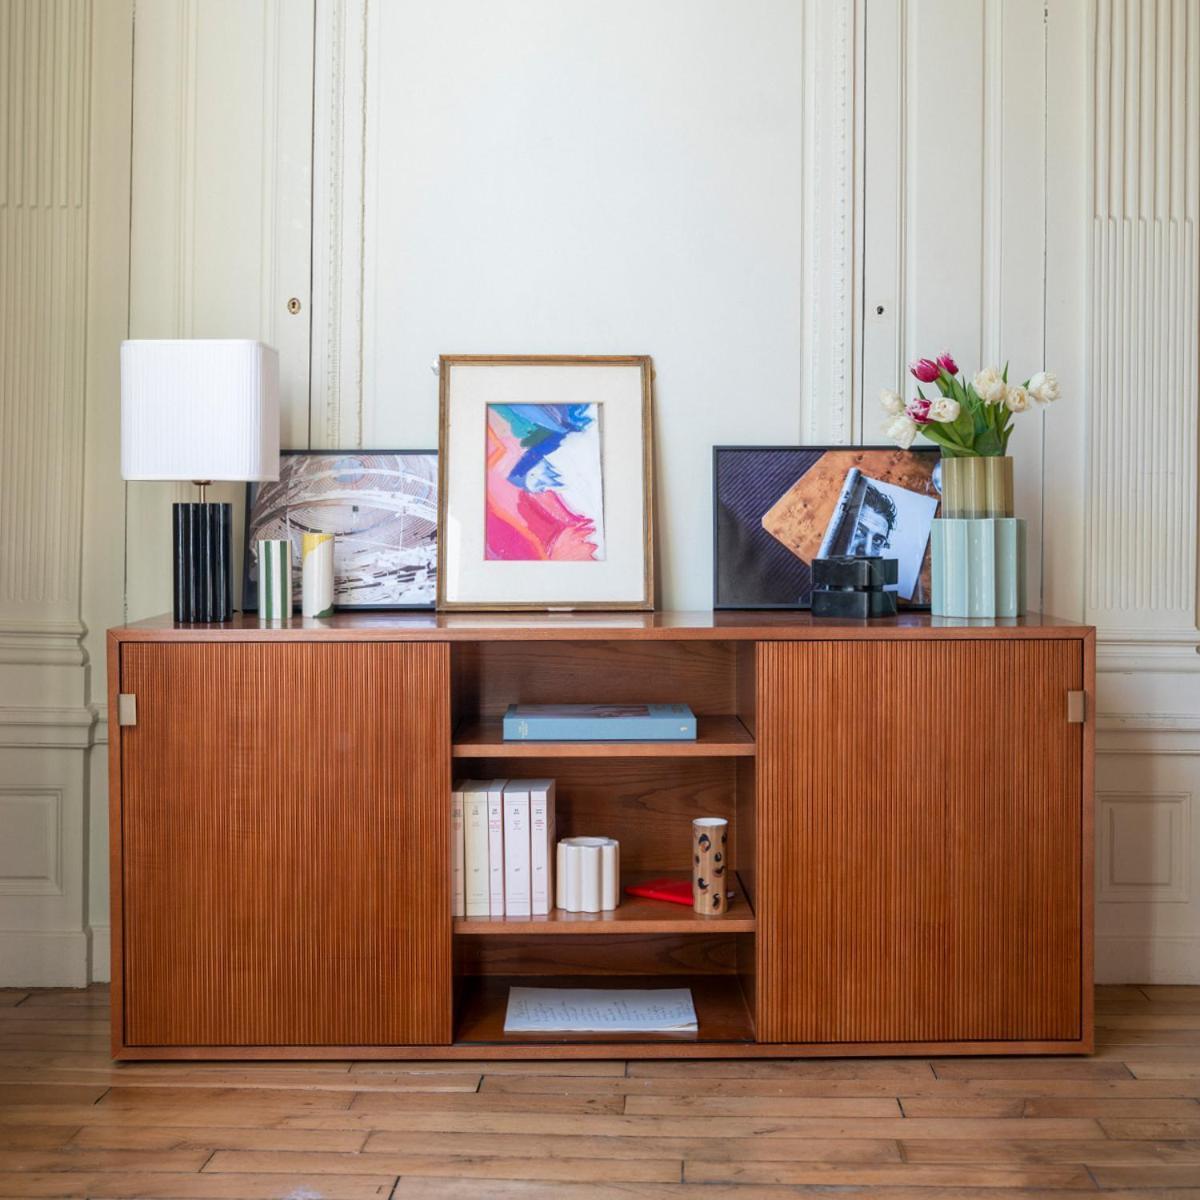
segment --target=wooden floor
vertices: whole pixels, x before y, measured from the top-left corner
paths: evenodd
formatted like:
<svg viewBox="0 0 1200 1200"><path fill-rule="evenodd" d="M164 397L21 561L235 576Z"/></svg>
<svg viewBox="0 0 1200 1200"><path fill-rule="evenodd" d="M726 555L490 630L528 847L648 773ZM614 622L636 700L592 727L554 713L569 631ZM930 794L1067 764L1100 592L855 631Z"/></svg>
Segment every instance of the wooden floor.
<svg viewBox="0 0 1200 1200"><path fill-rule="evenodd" d="M1100 1050L1092 1059L1013 1059L534 1063L110 1064L105 989L0 993L0 1197L422 1198L577 1198L753 1200L836 1194L900 1200L1056 1195L1102 1190L1109 1197L1200 1200L1200 987L1099 988Z"/></svg>

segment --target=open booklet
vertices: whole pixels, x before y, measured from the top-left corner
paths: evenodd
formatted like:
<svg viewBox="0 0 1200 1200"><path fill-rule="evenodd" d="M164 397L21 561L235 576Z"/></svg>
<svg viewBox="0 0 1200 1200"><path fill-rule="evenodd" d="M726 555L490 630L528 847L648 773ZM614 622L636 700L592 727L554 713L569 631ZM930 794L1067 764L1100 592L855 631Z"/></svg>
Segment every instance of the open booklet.
<svg viewBox="0 0 1200 1200"><path fill-rule="evenodd" d="M574 989L511 987L504 1027L506 1033L569 1032L686 1032L699 1030L690 989Z"/></svg>

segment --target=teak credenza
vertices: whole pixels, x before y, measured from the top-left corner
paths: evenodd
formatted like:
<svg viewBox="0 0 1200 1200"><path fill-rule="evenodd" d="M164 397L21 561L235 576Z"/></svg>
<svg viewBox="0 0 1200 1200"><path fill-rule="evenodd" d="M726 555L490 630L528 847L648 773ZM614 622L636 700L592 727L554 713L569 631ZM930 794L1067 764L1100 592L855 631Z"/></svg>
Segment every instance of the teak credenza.
<svg viewBox="0 0 1200 1200"><path fill-rule="evenodd" d="M162 618L109 631L114 1056L121 1058L707 1057L878 1054L1080 1053L1092 1050L1092 804L1094 631L1047 618L965 623L916 613L869 624L816 621L802 613L451 615L388 613L263 625L247 616L221 626L177 626ZM560 836L600 832L620 839L625 877L689 870L690 820L698 814L728 817L739 898L721 919L630 897L613 913L516 919L451 918L449 833L451 777L554 776ZM700 1029L691 1035L504 1035L507 986L538 977L555 985L691 986ZM509 703L630 701L688 702L700 720L695 743L503 743L498 718Z"/></svg>

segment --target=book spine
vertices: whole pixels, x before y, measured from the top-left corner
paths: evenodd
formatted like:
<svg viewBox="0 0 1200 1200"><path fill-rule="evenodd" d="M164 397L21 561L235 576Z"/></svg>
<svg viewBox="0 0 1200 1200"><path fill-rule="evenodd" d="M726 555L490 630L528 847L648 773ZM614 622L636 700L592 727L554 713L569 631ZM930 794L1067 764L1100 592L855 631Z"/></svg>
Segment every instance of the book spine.
<svg viewBox="0 0 1200 1200"><path fill-rule="evenodd" d="M503 724L504 740L573 741L610 741L695 740L696 726L694 715L670 716L591 718L505 716Z"/></svg>
<svg viewBox="0 0 1200 1200"><path fill-rule="evenodd" d="M506 788L504 795L505 911L507 916L531 916L530 865L530 836L529 823L530 801L528 792L510 791Z"/></svg>
<svg viewBox="0 0 1200 1200"><path fill-rule="evenodd" d="M546 784L530 791L530 835L531 845L530 868L531 890L531 910L533 915L548 915L552 907L553 889L552 879L553 875L554 795L553 784Z"/></svg>
<svg viewBox="0 0 1200 1200"><path fill-rule="evenodd" d="M489 909L491 917L501 917L505 915L504 847L503 828L503 786L491 789L488 794L488 853L489 875Z"/></svg>
<svg viewBox="0 0 1200 1200"><path fill-rule="evenodd" d="M465 915L469 917L490 916L488 865L487 795L483 792L472 792L464 795L465 859Z"/></svg>
<svg viewBox="0 0 1200 1200"><path fill-rule="evenodd" d="M458 917L465 916L465 884L464 861L465 854L463 808L463 795L460 789L452 792L451 803L452 895L452 915Z"/></svg>

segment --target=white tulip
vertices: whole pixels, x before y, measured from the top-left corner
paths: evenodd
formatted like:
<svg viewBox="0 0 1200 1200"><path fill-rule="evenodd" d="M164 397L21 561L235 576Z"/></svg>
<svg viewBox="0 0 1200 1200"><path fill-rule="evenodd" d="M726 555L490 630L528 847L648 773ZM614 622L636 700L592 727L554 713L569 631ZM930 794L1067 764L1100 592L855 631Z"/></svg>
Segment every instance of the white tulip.
<svg viewBox="0 0 1200 1200"><path fill-rule="evenodd" d="M918 431L918 425L906 414L902 412L884 423L884 434L903 449L909 449L914 441Z"/></svg>
<svg viewBox="0 0 1200 1200"><path fill-rule="evenodd" d="M1010 412L1017 413L1024 412L1029 408L1031 403L1030 394L1023 385L1015 385L1007 388L1005 403Z"/></svg>
<svg viewBox="0 0 1200 1200"><path fill-rule="evenodd" d="M895 391L885 388L880 391L880 403L885 412L890 415L897 415L903 412L905 408L905 403L902 397Z"/></svg>
<svg viewBox="0 0 1200 1200"><path fill-rule="evenodd" d="M956 400L950 397L937 397L931 401L928 416L931 421L942 423L949 423L955 421L960 413L960 405Z"/></svg>
<svg viewBox="0 0 1200 1200"><path fill-rule="evenodd" d="M976 392L985 403L994 404L1000 404L1004 402L1007 389L1002 373L995 367L987 367L977 373L974 377L972 382Z"/></svg>
<svg viewBox="0 0 1200 1200"><path fill-rule="evenodd" d="M1052 403L1060 398L1060 390L1059 383L1055 374L1048 372L1042 371L1035 374L1030 380L1027 386L1028 393L1036 401L1041 404Z"/></svg>

